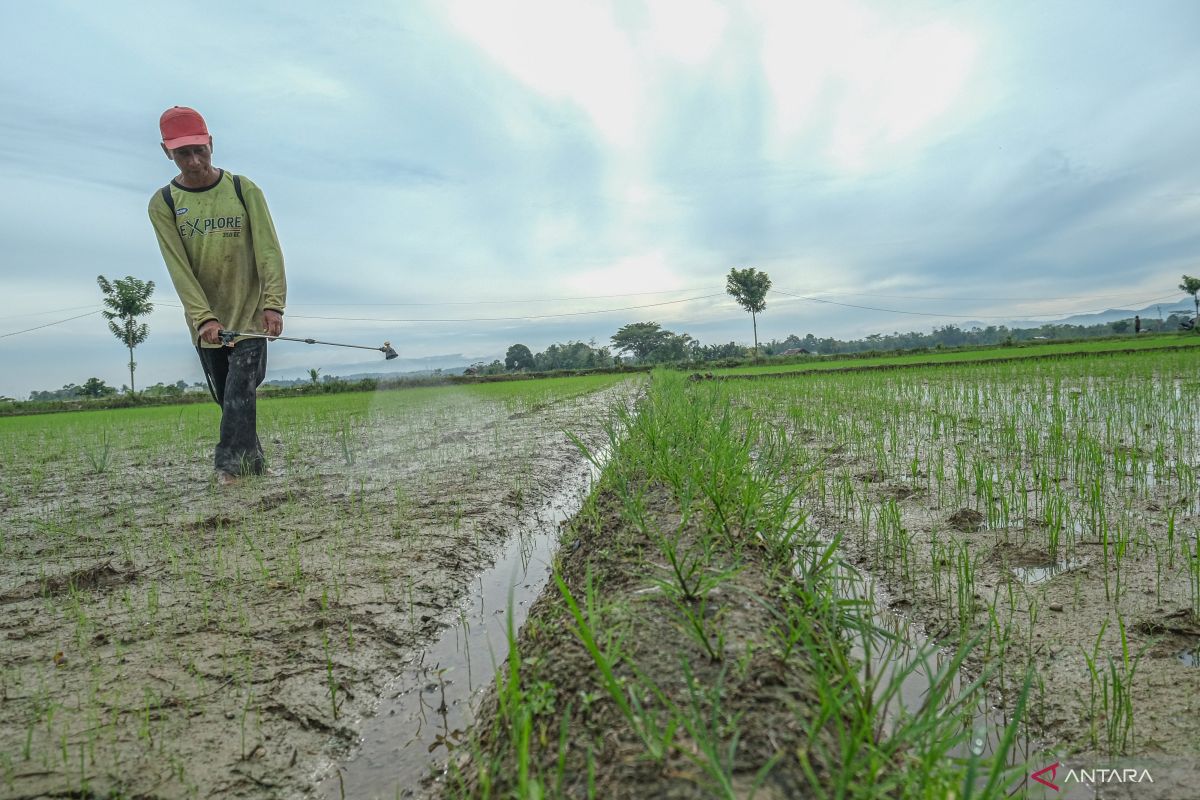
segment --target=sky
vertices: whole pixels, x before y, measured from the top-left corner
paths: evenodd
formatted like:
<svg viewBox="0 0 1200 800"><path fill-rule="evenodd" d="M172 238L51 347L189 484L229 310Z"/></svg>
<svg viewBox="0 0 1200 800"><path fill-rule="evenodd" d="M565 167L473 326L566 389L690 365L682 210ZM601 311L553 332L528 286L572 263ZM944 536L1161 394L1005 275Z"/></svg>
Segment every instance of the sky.
<svg viewBox="0 0 1200 800"><path fill-rule="evenodd" d="M535 351L569 339L605 344L624 323L654 321L707 343L751 342L751 320L723 290L730 268L754 267L769 273L775 288L757 322L762 341L794 334L848 338L990 320L1008 322L1181 301L1180 275L1200 273L1200 113L1200 4L1193 2L943 2L646 0L514 2L210 2L178 8L147 2L46 2L0 2L0 186L0 394L16 398L97 377L117 387L128 382L127 353L99 315L98 275L155 281L149 338L136 352L138 386L203 378L145 210L152 194L176 174L159 148L158 116L173 104L197 108L215 137L214 165L250 177L263 189L284 249L289 287L285 335L375 346L388 339L405 360L491 360L519 341ZM324 374L350 374L377 365L369 351L279 342L270 345L271 376L319 367Z"/></svg>

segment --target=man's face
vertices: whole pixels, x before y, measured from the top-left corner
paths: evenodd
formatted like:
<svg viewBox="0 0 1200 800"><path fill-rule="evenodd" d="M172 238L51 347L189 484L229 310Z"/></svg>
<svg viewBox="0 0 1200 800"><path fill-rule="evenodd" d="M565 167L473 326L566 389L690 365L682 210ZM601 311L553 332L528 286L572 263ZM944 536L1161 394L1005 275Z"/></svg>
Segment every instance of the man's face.
<svg viewBox="0 0 1200 800"><path fill-rule="evenodd" d="M209 176L211 169L212 146L208 145L191 145L169 150L164 149L169 157L176 165L185 179L203 179Z"/></svg>

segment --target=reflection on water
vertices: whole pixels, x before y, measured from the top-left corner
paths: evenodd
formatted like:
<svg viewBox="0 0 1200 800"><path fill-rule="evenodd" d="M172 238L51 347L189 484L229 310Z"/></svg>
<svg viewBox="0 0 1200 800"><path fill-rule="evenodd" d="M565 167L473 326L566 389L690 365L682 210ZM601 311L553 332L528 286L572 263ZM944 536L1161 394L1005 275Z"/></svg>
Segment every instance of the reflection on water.
<svg viewBox="0 0 1200 800"><path fill-rule="evenodd" d="M1086 559L1064 559L1053 563L1042 565L1013 567L1011 571L1018 580L1027 585L1035 585L1046 581L1062 573L1070 571L1086 564Z"/></svg>

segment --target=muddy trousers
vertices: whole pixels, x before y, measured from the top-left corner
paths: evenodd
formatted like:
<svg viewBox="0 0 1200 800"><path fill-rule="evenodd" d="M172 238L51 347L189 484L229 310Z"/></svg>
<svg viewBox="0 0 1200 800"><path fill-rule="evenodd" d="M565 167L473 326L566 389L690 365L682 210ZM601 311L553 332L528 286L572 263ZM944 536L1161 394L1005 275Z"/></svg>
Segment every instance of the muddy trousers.
<svg viewBox="0 0 1200 800"><path fill-rule="evenodd" d="M256 390L266 377L266 341L262 339L247 339L239 342L233 347L208 348L196 347L214 398L222 409L219 440L215 452L214 465L217 470L233 475L261 474L265 467L263 451L256 430Z"/></svg>

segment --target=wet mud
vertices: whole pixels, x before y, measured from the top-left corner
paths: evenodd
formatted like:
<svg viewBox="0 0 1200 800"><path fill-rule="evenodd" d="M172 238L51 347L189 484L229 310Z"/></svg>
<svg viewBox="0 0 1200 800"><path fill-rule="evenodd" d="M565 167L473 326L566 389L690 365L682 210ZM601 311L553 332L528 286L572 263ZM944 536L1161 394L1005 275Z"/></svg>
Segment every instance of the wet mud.
<svg viewBox="0 0 1200 800"><path fill-rule="evenodd" d="M178 421L115 446L102 465L77 453L95 445L44 441L75 457L43 461L19 473L6 469L0 516L0 797L20 798L56 796L219 797L262 798L321 796L323 783L356 753L372 719L415 669L435 677L439 667L420 654L469 607L473 584L520 532L546 523L541 502L587 470L583 458L564 430L598 442L610 407L625 403L636 389L629 383L596 392L526 404L519 399L487 400L465 391L393 409L385 403L358 417L291 419L260 408L260 431L274 474L218 486L207 469L211 432L206 417L190 427L193 410L180 411ZM490 664L472 664L489 677Z"/></svg>
<svg viewBox="0 0 1200 800"><path fill-rule="evenodd" d="M401 673L386 688L374 714L359 724L360 744L350 756L333 765L318 792L326 798L414 797L441 776L456 750L464 744L483 695L492 685L497 666L507 659L510 636L521 630L531 606L549 581L551 561L557 548L561 526L577 513L599 471L594 464L580 465L576 471L563 473L561 487L541 499L520 520L498 559L472 582L467 600L451 611L452 626L445 628L437 639L420 650Z"/></svg>
<svg viewBox="0 0 1200 800"><path fill-rule="evenodd" d="M1049 485L1081 510L1068 518L1066 534L1060 521L1009 512L1023 496L1032 508L1045 492L1035 463L1009 468L1011 456L993 443L1007 418L955 419L945 440L863 424L858 442L830 432L817 433L800 410L780 423L821 462L829 492L804 498L810 521L827 536L840 535L845 556L887 590L893 606L934 641L951 648L973 637L980 643L967 665L972 675L992 674L993 703L1000 712L1012 707L1027 669L1033 675L1023 735L1031 772L1058 763L1060 777L1070 769L1147 769L1154 782L1075 781L1054 791L1027 778L1019 791L1028 797L1192 797L1200 777L1200 669L1195 669L1200 627L1189 589L1188 552L1195 554L1200 511L1193 459L1155 475L1148 464L1158 430L1139 423L1135 432L1144 438L1141 464L1122 468L1129 450L1111 446L1096 456L1107 464L1103 483L1077 484L1060 473ZM1096 379L1053 399L1068 408L1058 416L1083 428L1112 395L1130 403L1119 379ZM976 491L970 477L965 478L967 503L952 490L955 455L987 476L993 469L1016 487L1003 498ZM872 398L919 395L900 378L884 378L858 387L865 409ZM935 399L955 378L928 378L927 407L915 402L895 414L901 420L937 414ZM1178 441L1195 442L1193 419L1184 416L1156 420ZM1162 388L1157 375L1142 381L1170 398L1169 371ZM986 391L1027 401L1005 382ZM951 490L939 493L935 479L944 464ZM1033 440L1032 450L1045 447L1045 433ZM1045 544L1061 534L1060 546L1054 552Z"/></svg>

